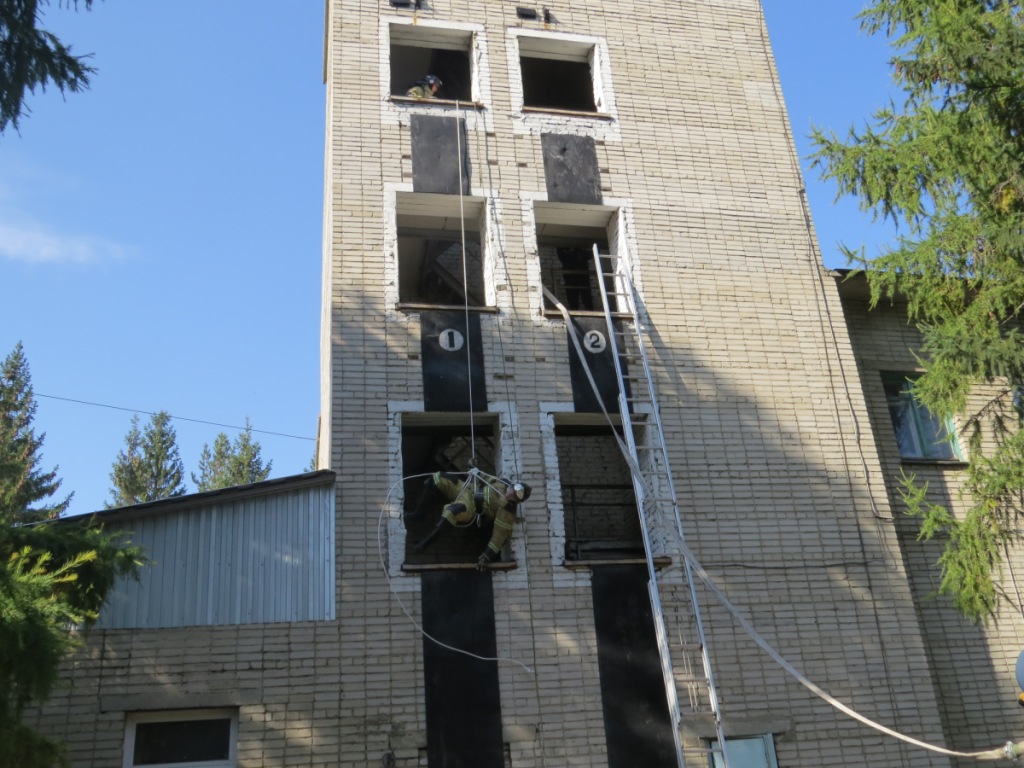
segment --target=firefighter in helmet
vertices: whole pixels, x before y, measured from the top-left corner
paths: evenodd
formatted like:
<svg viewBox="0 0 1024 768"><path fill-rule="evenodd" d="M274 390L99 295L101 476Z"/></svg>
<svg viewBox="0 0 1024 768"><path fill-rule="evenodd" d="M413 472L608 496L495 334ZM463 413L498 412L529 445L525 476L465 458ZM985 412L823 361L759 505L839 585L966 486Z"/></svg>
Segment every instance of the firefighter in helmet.
<svg viewBox="0 0 1024 768"><path fill-rule="evenodd" d="M449 502L444 508L441 518L434 529L415 545L414 550L420 553L448 528L468 525L478 516L493 522L493 531L487 546L477 560L477 570L485 570L489 564L499 559L502 548L512 533L518 504L526 501L531 495L531 487L524 483L482 476L474 470L468 476L442 472L435 473L428 478L427 484L432 484Z"/></svg>
<svg viewBox="0 0 1024 768"><path fill-rule="evenodd" d="M406 96L414 98L425 99L435 99L438 91L442 85L442 81L435 75L429 74L419 81L407 90Z"/></svg>

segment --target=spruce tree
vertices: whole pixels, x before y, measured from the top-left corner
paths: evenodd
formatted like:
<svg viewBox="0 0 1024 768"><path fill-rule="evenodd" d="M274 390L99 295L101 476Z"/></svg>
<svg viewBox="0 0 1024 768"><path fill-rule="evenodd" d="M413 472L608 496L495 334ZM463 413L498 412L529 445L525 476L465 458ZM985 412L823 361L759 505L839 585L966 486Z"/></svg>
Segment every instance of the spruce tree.
<svg viewBox="0 0 1024 768"><path fill-rule="evenodd" d="M28 524L54 517L66 508L71 496L58 503L41 503L60 489L56 469L45 473L38 468L44 435L36 436L31 424L36 410L26 358L20 342L0 366L0 765L27 768L49 768L62 762L62 748L21 723L21 714L28 703L45 701L57 682L62 657L82 642L78 627L88 627L96 618L117 578L135 574L143 559L140 551L128 543L104 534L92 521Z"/></svg>
<svg viewBox="0 0 1024 768"><path fill-rule="evenodd" d="M907 301L908 313L923 335L922 360L927 371L914 383L914 396L936 416L957 419L970 448L965 490L970 509L960 519L930 501L925 488L912 477L904 478L904 500L910 512L923 517L922 536L945 536L940 589L969 620L985 621L994 615L1000 597L996 582L1006 545L1018 540L1024 506L1024 438L1015 401L1024 379L1024 338L1021 334L1024 285L1024 9L1019 2L987 0L941 3L930 0L874 0L859 17L866 32L886 34L894 50L893 79L902 91L902 99L877 112L865 129L851 130L845 138L815 130L815 162L824 177L836 181L840 193L858 197L863 208L896 223L902 234L897 243L870 261L858 249L844 248L846 255L866 271L873 304L900 296ZM969 393L981 384L998 393L981 407L970 407Z"/></svg>
<svg viewBox="0 0 1024 768"><path fill-rule="evenodd" d="M32 425L37 408L31 383L30 370L20 341L0 365L0 524L25 523L56 517L66 509L71 497L58 501L44 502L59 491L61 481L57 476L57 467L48 472L41 469L41 451L45 434L36 435Z"/></svg>
<svg viewBox="0 0 1024 768"><path fill-rule="evenodd" d="M73 55L71 47L61 42L53 33L37 27L42 16L40 6L46 5L48 0L0 0L0 134L11 124L17 130L20 119L28 110L24 103L26 94L51 84L63 92L77 92L88 88L90 75L96 70L86 63L86 57ZM93 0L81 0L86 9L91 8ZM79 0L73 0L76 8Z"/></svg>
<svg viewBox="0 0 1024 768"><path fill-rule="evenodd" d="M200 492L222 488L259 482L267 478L272 468L272 460L264 464L261 455L261 447L258 441L253 441L250 421L246 419L246 429L238 435L232 444L225 433L217 434L212 450L208 444L204 446L200 459L199 475L192 473L192 479Z"/></svg>
<svg viewBox="0 0 1024 768"><path fill-rule="evenodd" d="M138 416L133 416L130 429L125 438L125 447L119 453L113 465L110 477L112 482L111 497L106 504L108 508L120 507L178 496L185 494L184 471L170 414L163 411L152 415L144 430L140 434Z"/></svg>

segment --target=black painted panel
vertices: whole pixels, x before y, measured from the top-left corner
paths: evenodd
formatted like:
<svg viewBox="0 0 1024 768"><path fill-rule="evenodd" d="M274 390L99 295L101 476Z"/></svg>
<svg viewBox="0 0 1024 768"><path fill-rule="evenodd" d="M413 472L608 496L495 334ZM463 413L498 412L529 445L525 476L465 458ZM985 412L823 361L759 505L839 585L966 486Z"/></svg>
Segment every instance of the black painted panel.
<svg viewBox="0 0 1024 768"><path fill-rule="evenodd" d="M413 183L413 191L419 193L458 194L470 195L470 168L467 148L465 119L426 115L411 115L411 132ZM461 188L459 157L461 156Z"/></svg>
<svg viewBox="0 0 1024 768"><path fill-rule="evenodd" d="M466 313L457 311L422 311L421 316L421 348L425 411L487 411L487 405L480 321L479 315L472 313L468 314L468 332ZM467 338L469 351L467 360Z"/></svg>
<svg viewBox="0 0 1024 768"><path fill-rule="evenodd" d="M476 659L443 647L423 637L428 764L429 768L504 768L499 682L497 662ZM488 658L496 657L493 588L490 572L464 571L440 571L423 573L421 586L423 626L426 633L450 646Z"/></svg>
<svg viewBox="0 0 1024 768"><path fill-rule="evenodd" d="M598 651L599 670L607 745L609 768L677 768L674 740L662 675L647 584L648 574L644 565L594 566L592 570L592 590Z"/></svg>
<svg viewBox="0 0 1024 768"><path fill-rule="evenodd" d="M551 202L568 202L590 204L601 204L602 200L600 175L594 139L589 137L552 134L544 134L541 138L548 198Z"/></svg>
<svg viewBox="0 0 1024 768"><path fill-rule="evenodd" d="M605 409L610 413L618 413L618 390L614 362L609 344L607 322L601 317L573 317L577 335L586 356L588 365L599 390ZM567 333L567 342L569 346L570 373L575 412L601 412L600 403L595 395L575 347Z"/></svg>

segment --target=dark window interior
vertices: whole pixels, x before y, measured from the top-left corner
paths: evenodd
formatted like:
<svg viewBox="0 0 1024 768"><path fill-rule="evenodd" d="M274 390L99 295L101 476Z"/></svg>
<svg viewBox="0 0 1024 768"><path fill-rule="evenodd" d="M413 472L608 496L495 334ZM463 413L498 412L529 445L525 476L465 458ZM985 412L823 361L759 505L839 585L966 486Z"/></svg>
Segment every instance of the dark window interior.
<svg viewBox="0 0 1024 768"><path fill-rule="evenodd" d="M596 243L600 254L608 253L608 242L603 232L580 227L575 235L561 236L549 236L538 230L538 251L543 285L560 300L569 311L603 311L593 256L593 248ZM607 274L611 269L611 263L604 263L602 269ZM550 310L555 308L545 296L545 307Z"/></svg>
<svg viewBox="0 0 1024 768"><path fill-rule="evenodd" d="M571 561L634 558L644 557L642 537L634 492L628 468L613 436L611 427L604 425L556 425L555 433L563 502L565 513L566 559Z"/></svg>
<svg viewBox="0 0 1024 768"><path fill-rule="evenodd" d="M135 725L135 739L132 763L136 766L222 760L227 760L230 755L230 742L231 722L229 718L152 722L140 722Z"/></svg>
<svg viewBox="0 0 1024 768"><path fill-rule="evenodd" d="M494 474L497 450L494 421L489 418L475 422L472 432L469 423L438 425L402 425L402 460L404 483L404 518L406 530L405 563L419 565L460 563L475 563L491 536L490 524L448 530L421 553L415 553L412 547L436 526L447 500L427 481L426 475L437 471L464 472L470 468L475 453L476 466L484 473Z"/></svg>
<svg viewBox="0 0 1024 768"><path fill-rule="evenodd" d="M436 95L438 99L467 101L471 100L471 76L469 50L458 50L424 47L392 43L390 51L391 60L390 83L390 94L397 96L405 96L408 89L428 74L433 74L440 78L443 84Z"/></svg>
<svg viewBox="0 0 1024 768"><path fill-rule="evenodd" d="M524 106L528 107L590 112L597 112L594 96L594 88L590 65L585 61L574 61L544 58L524 55L520 57L523 81Z"/></svg>
<svg viewBox="0 0 1024 768"><path fill-rule="evenodd" d="M467 232L465 252L465 271L463 265L463 251L459 235L450 231L413 230L400 228L398 232L399 278L399 301L403 303L419 303L437 305L464 305L467 301L470 306L485 306L482 257L478 232Z"/></svg>

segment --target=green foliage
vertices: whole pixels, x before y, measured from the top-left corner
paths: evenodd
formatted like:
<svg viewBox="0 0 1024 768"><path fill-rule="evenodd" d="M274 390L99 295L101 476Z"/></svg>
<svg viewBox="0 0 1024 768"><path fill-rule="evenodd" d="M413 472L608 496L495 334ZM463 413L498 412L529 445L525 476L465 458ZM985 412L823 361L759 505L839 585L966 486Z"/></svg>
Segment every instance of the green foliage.
<svg viewBox="0 0 1024 768"><path fill-rule="evenodd" d="M96 70L84 62L87 57L72 55L71 47L62 43L54 34L38 27L41 15L40 6L47 5L49 0L0 0L0 134L11 124L17 130L20 118L29 110L24 103L27 92L34 93L37 87L44 90L48 84L54 85L62 92L78 92L88 87L90 75ZM93 0L81 0L87 9L91 8Z"/></svg>
<svg viewBox="0 0 1024 768"><path fill-rule="evenodd" d="M60 761L60 749L19 722L20 715L27 704L46 700L57 681L62 657L81 644L80 631L95 621L108 593L118 578L135 575L142 562L141 550L106 534L92 522L0 527L0 733L0 765L50 766Z"/></svg>
<svg viewBox="0 0 1024 768"><path fill-rule="evenodd" d="M20 341L0 365L0 524L35 521L56 517L68 507L70 496L59 502L33 506L58 492L61 482L57 477L57 468L49 472L40 470L42 444L46 434L36 436L32 424L37 407L32 388L28 363Z"/></svg>
<svg viewBox="0 0 1024 768"><path fill-rule="evenodd" d="M162 411L152 415L144 431L140 432L138 416L133 416L130 429L126 436L124 449L120 451L113 465L110 477L112 482L111 497L107 504L108 508L126 506L178 496L185 494L184 470L176 440L176 433L171 423L171 416L166 412Z"/></svg>
<svg viewBox="0 0 1024 768"><path fill-rule="evenodd" d="M247 418L245 430L237 436L233 444L229 442L227 435L223 432L216 436L212 451L208 444L204 445L199 464L200 474L192 473L192 479L200 492L263 481L269 476L273 462L262 463L260 443L252 439L251 426Z"/></svg>
<svg viewBox="0 0 1024 768"><path fill-rule="evenodd" d="M863 209L893 221L903 233L897 244L869 261L858 251L844 247L845 254L867 272L873 303L898 296L907 299L909 315L923 334L921 358L927 372L915 384L915 397L935 415L959 418L971 446L967 483L969 510L960 520L926 503L911 479L903 492L911 509L925 518L922 536L949 536L940 564L942 572L941 592L952 596L957 607L973 622L992 618L998 601L993 576L998 570L1000 548L1016 537L1024 489L1024 452L1016 433L1014 391L1024 380L1024 344L1019 330L1024 299L1024 14L1020 3L1001 0L875 0L859 17L866 32L886 34L894 49L893 76L903 95L902 101L879 111L863 130L851 130L845 140L816 130L814 163L838 185L839 195L857 195ZM1001 386L1001 394L983 407L971 409L968 394L980 384Z"/></svg>
<svg viewBox="0 0 1024 768"><path fill-rule="evenodd" d="M108 535L91 522L67 522L30 525L26 523L55 516L66 508L69 499L51 506L38 503L56 492L61 484L56 471L45 473L38 469L43 436L36 437L31 424L36 411L28 365L20 343L0 366L0 766L47 768L64 763L60 747L25 726L19 719L26 704L46 700L57 681L61 658L80 643L80 629L91 625L118 578L136 574L143 558L139 549Z"/></svg>

